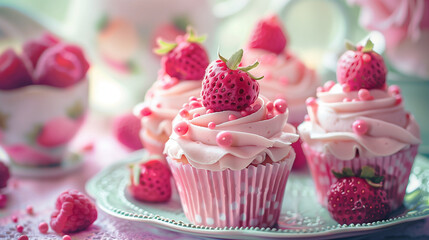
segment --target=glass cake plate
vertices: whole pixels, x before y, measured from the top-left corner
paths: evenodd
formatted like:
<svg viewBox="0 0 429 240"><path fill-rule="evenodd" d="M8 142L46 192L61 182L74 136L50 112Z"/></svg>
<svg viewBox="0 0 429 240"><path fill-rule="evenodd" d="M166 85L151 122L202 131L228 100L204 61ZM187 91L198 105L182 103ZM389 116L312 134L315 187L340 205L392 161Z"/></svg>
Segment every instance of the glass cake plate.
<svg viewBox="0 0 429 240"><path fill-rule="evenodd" d="M132 154L122 161L104 169L89 181L86 186L87 192L94 198L100 209L113 216L127 220L148 223L163 228L196 236L237 239L245 239L262 238L267 239L290 238L334 238L356 236L387 228L395 225L422 219L429 216L429 159L418 155L414 164L403 206L391 214L388 219L371 223L351 225L340 225L331 218L327 210L320 206L317 202L313 183L311 177L307 171L301 172L292 172L288 181L283 202L281 215L276 228L255 228L251 227L241 228L215 228L195 225L188 222L183 212L177 192L173 190L172 198L168 203L150 204L136 201L128 194L126 188L129 178L128 164L141 160L145 155L144 150Z"/></svg>

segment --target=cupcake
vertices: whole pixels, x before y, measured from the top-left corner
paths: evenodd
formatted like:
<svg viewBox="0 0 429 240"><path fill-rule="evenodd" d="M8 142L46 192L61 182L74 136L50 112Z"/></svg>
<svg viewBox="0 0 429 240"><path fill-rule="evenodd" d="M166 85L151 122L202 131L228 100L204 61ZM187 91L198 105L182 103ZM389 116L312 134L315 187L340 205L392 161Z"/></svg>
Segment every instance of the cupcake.
<svg viewBox="0 0 429 240"><path fill-rule="evenodd" d="M190 97L198 96L201 89L201 80L203 79L205 70L209 62L207 52L201 44L205 38L196 36L192 30L188 27L188 32L185 36L180 36L176 39L176 43L168 43L161 40L159 42L160 48L156 49L155 52L164 56L161 59L161 70L159 71L158 78L147 92L144 102L136 106L134 113L141 118L142 127L140 131L140 137L146 149L153 154L162 154L165 143L172 132L171 123L173 119Z"/></svg>
<svg viewBox="0 0 429 240"><path fill-rule="evenodd" d="M173 132L165 147L165 153L177 186L184 212L191 223L213 227L269 227L276 224L280 213L286 182L296 154L290 144L298 140L295 128L287 123L288 112L286 102L282 99L271 102L259 95L259 84L248 71L255 67L257 63L248 67L238 67L244 51L240 50L228 60L222 57L210 64L206 71L200 98L191 100L173 121Z"/></svg>
<svg viewBox="0 0 429 240"><path fill-rule="evenodd" d="M388 88L385 82L387 71L382 57L372 50L373 44L369 39L364 47L348 45L349 50L341 56L338 63L337 72L337 83L330 81L317 92L317 99L311 98L307 99L308 118L299 127L299 133L303 141L302 145L315 183L318 199L321 204L326 206L329 187L336 181L333 172L340 172L345 168L351 169L354 173L359 172L365 167L369 167L375 170L375 175L384 177L382 187L386 192L391 211L402 205L409 176L420 142L419 127L413 116L404 109L399 87L393 85Z"/></svg>
<svg viewBox="0 0 429 240"><path fill-rule="evenodd" d="M243 64L250 64L258 60L260 63L257 69L254 70L254 75L264 75L264 81L260 82L260 90L262 95L273 101L278 98L286 99L290 113L288 120L292 125L297 126L303 121L306 113L306 108L305 101L308 97L315 96L317 87L321 84L314 70L309 68L286 47L287 43L287 38L281 22L276 15L272 15L260 20L256 25L250 37L243 59ZM302 152L301 148L301 144L298 142L293 145L297 154L294 168L305 165L305 157Z"/></svg>

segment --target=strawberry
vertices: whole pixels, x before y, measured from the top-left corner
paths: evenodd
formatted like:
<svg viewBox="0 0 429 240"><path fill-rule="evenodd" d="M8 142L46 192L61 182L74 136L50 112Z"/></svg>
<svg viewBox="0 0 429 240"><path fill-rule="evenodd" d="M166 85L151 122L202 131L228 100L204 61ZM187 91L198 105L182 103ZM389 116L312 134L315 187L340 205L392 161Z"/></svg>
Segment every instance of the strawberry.
<svg viewBox="0 0 429 240"><path fill-rule="evenodd" d="M32 84L32 79L23 61L16 53L13 49L9 48L0 55L0 90L9 90L18 88Z"/></svg>
<svg viewBox="0 0 429 240"><path fill-rule="evenodd" d="M199 37L196 36L191 28L188 28L188 34L176 38L176 43L168 43L160 39L158 40L159 48L154 51L158 54L164 55L161 59L161 63L162 67L167 74L180 80L201 80L204 76L205 69L209 63L209 59L206 51L201 44L205 40L205 36Z"/></svg>
<svg viewBox="0 0 429 240"><path fill-rule="evenodd" d="M271 15L267 17L260 20L255 27L250 37L248 45L249 48L263 49L273 53L278 54L282 53L285 48L287 43L287 39L285 33L284 33L282 24L279 18L275 15Z"/></svg>
<svg viewBox="0 0 429 240"><path fill-rule="evenodd" d="M168 168L165 164L158 160L151 160L145 163L138 163L130 167L131 173L130 175L131 179L131 183L129 187L129 190L132 196L138 200L142 201L151 202L164 202L168 201L171 197L172 191L171 187L170 178L171 174Z"/></svg>
<svg viewBox="0 0 429 240"><path fill-rule="evenodd" d="M328 195L328 210L335 221L341 224L353 224L373 222L386 218L390 211L386 192L381 188L381 182L384 177L376 177L374 169L364 165L358 178L350 168L344 168L341 174L333 171L333 175L340 179L331 186Z"/></svg>
<svg viewBox="0 0 429 240"><path fill-rule="evenodd" d="M42 146L47 147L56 147L67 143L71 140L78 130L79 124L73 120L66 117L59 117L51 120L45 123L37 137L37 143Z"/></svg>
<svg viewBox="0 0 429 240"><path fill-rule="evenodd" d="M43 34L40 38L30 40L24 43L23 48L23 57L27 59L31 62L33 69L35 68L40 57L46 49L47 49L59 43L59 39L55 36L52 35L48 33Z"/></svg>
<svg viewBox="0 0 429 240"><path fill-rule="evenodd" d="M81 49L77 46L65 44L58 44L46 50L41 56L34 72L35 83L40 84L48 85L56 87L65 88L75 84L83 79L89 67L89 65L85 58Z"/></svg>
<svg viewBox="0 0 429 240"><path fill-rule="evenodd" d="M373 44L369 39L364 47L355 47L348 43L346 45L349 50L344 53L340 58L337 65L337 78L339 83L345 87L346 91L356 91L360 89L379 89L385 86L387 70L382 57L377 53L373 51Z"/></svg>
<svg viewBox="0 0 429 240"><path fill-rule="evenodd" d="M256 67L260 63L256 62L252 66L242 67L238 67L243 55L243 50L241 49L233 54L230 59L227 60L219 54L220 59L212 62L208 67L203 82L203 87L201 93L203 105L208 109L210 109L216 112L228 110L241 111L256 101L259 93L259 84L256 80L263 78L256 78L249 73L248 71Z"/></svg>

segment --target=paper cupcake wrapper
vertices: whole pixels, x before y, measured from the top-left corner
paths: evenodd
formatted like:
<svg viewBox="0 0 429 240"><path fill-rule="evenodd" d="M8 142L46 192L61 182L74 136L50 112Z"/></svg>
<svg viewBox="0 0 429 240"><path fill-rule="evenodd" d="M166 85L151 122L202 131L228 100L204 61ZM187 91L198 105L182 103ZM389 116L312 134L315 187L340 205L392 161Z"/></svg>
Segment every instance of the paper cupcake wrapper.
<svg viewBox="0 0 429 240"><path fill-rule="evenodd" d="M414 160L418 150L418 145L412 145L410 148L402 150L390 156L363 158L364 157L359 157L349 160L341 160L336 158L332 155L326 155L314 150L307 144L303 142L302 146L306 155L309 166L315 185L319 203L326 207L327 205L327 196L330 186L337 181L330 170L341 172L343 168L347 167L352 169L354 173L358 171L364 166L369 166L375 169L376 175L384 176L383 184L383 188L386 192L391 210L395 210L402 204L408 182L409 177Z"/></svg>
<svg viewBox="0 0 429 240"><path fill-rule="evenodd" d="M259 227L269 227L274 225L278 220L280 213L286 184L293 162L284 161L277 163L254 166L250 166L241 170L236 170L212 171L201 169L197 169L188 164L183 164L171 159L167 159L177 186L184 212L190 222L197 225L203 225L213 227L244 227L248 226Z"/></svg>

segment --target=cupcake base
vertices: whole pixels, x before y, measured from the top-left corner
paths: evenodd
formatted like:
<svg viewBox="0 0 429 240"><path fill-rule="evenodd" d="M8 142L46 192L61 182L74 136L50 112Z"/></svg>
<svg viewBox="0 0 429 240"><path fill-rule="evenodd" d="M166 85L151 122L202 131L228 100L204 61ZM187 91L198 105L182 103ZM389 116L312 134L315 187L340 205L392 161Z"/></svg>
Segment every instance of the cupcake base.
<svg viewBox="0 0 429 240"><path fill-rule="evenodd" d="M271 227L277 223L280 213L286 184L293 162L282 161L277 163L267 164L253 165L241 170L236 170L212 171L201 169L197 169L188 164L181 163L167 157L167 159L177 186L184 212L190 222L197 225L203 225L213 227L244 227L248 226L259 227Z"/></svg>
<svg viewBox="0 0 429 240"><path fill-rule="evenodd" d="M361 157L354 158L350 160L340 160L331 155L327 155L319 152L313 149L307 144L303 142L302 146L307 159L310 170L315 184L318 200L321 205L325 207L327 206L327 196L330 186L337 181L331 171L341 172L343 168L347 167L352 169L354 173L358 171L364 166L369 166L375 169L376 175L384 176L383 187L387 194L387 196L391 210L394 210L401 206L405 195L405 192L412 166L416 155L417 155L418 145L412 145L410 148L404 149L390 156L365 158Z"/></svg>

